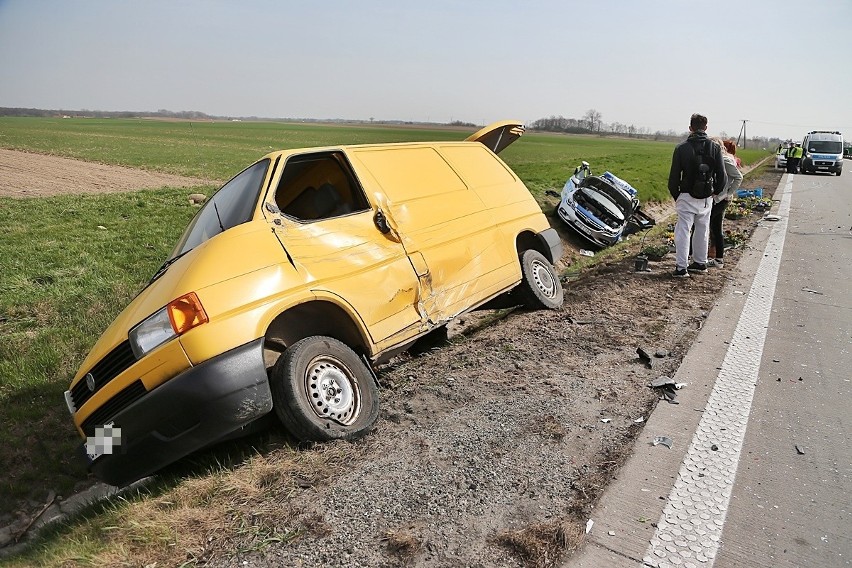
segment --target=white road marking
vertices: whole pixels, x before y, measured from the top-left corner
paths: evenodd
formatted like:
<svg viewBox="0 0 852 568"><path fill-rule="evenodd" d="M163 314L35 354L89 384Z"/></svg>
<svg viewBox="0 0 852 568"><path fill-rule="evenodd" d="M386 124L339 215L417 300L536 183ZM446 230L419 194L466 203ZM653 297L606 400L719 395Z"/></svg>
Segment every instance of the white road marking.
<svg viewBox="0 0 852 568"><path fill-rule="evenodd" d="M778 210L779 221L774 224L739 320L707 404L660 519L643 561L644 565L658 568L679 567L692 568L712 566L718 550L742 448L761 361L788 223L793 177L788 174Z"/></svg>

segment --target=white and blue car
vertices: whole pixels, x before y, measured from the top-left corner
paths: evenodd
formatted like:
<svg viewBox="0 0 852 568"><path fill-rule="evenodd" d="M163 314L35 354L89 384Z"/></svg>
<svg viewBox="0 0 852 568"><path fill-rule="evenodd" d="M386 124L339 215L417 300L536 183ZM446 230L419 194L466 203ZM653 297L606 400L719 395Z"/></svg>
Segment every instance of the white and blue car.
<svg viewBox="0 0 852 568"><path fill-rule="evenodd" d="M652 227L656 222L641 211L636 189L627 182L607 171L600 176L593 176L588 162L583 161L566 183L561 194L561 201L556 210L557 215L570 227L597 247L602 248L615 244L625 235Z"/></svg>

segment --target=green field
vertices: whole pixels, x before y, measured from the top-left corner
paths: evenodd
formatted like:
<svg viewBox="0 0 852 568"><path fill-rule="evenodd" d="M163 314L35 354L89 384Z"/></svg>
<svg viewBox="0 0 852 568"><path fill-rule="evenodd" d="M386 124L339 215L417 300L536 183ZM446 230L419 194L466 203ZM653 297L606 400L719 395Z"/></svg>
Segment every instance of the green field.
<svg viewBox="0 0 852 568"><path fill-rule="evenodd" d="M51 197L31 199L0 198L0 395L0 462L6 467L0 487L0 515L10 512L24 499L43 500L51 488L66 496L87 474L74 455L79 441L65 406L63 393L85 354L114 316L125 306L165 258L196 209L187 203L186 189L164 188L120 194ZM424 129L361 125L357 126L235 122L212 123L162 122L149 120L0 118L0 147L43 153L224 181L272 149L341 144L425 140L462 140L470 131ZM548 189L559 189L580 160L589 161L595 173L608 169L637 187L644 202L667 199L666 181L673 143L595 137L528 134L501 155L523 180L547 211L555 201L543 193ZM742 156L745 163L755 162L768 153L750 150Z"/></svg>
<svg viewBox="0 0 852 568"><path fill-rule="evenodd" d="M471 134L470 130L361 125L332 125L259 122L171 122L142 119L60 119L0 117L0 147L24 150L222 181L226 180L268 152L279 149L347 144L440 140L460 140ZM642 201L655 201L668 199L666 184L673 143L631 139L539 134L530 133L500 154L539 198L547 188L561 188L567 178L581 160L589 161L594 172L611 171L638 188ZM766 155L762 150L745 150L742 157L746 164Z"/></svg>

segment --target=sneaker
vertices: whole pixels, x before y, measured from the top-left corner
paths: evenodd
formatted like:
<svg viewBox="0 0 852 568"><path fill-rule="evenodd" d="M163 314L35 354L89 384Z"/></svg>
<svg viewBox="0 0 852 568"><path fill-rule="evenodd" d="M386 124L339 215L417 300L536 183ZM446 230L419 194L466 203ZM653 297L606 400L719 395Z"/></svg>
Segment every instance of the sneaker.
<svg viewBox="0 0 852 568"><path fill-rule="evenodd" d="M678 278L689 278L690 274L688 273L687 269L683 268L676 268L676 269L673 273L673 277Z"/></svg>
<svg viewBox="0 0 852 568"><path fill-rule="evenodd" d="M707 264L703 264L694 262L688 266L687 269L694 272L699 273L705 273L707 270Z"/></svg>
<svg viewBox="0 0 852 568"><path fill-rule="evenodd" d="M724 263L722 259L709 259L707 265L708 268L720 268L724 266Z"/></svg>

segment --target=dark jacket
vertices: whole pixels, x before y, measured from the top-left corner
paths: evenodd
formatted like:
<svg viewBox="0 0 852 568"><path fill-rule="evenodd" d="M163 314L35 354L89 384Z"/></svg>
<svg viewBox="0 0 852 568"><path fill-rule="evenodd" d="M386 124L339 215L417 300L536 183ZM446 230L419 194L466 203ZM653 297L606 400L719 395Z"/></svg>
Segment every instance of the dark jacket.
<svg viewBox="0 0 852 568"><path fill-rule="evenodd" d="M674 149L668 184L668 188L671 195L676 200L680 193L688 193L688 189L695 171L695 152L694 145L705 142L708 138L705 132L699 131L693 133L683 142ZM713 186L715 195L719 193L726 187L727 179L721 149L716 143L710 143L710 154L714 165L713 170Z"/></svg>

